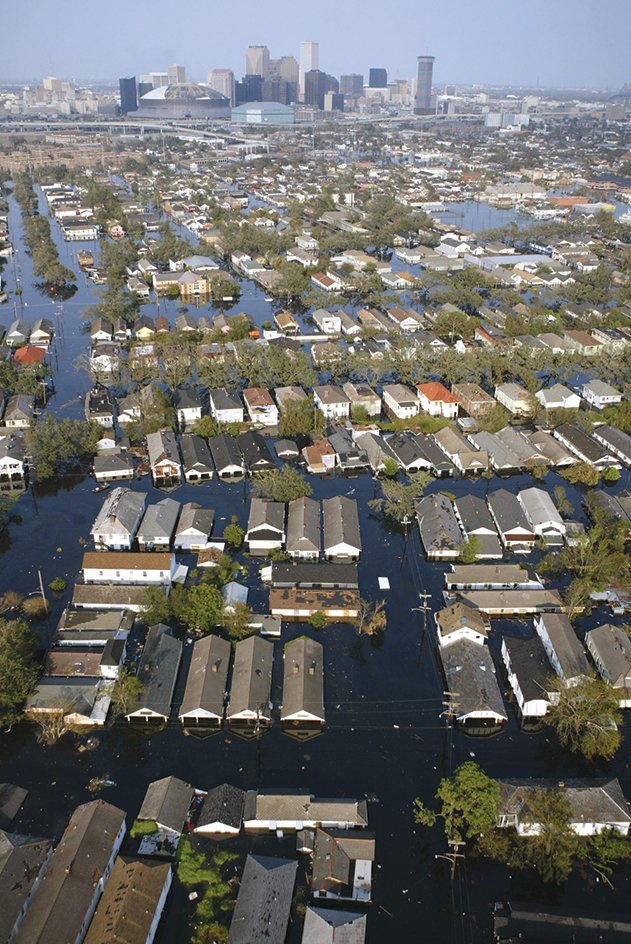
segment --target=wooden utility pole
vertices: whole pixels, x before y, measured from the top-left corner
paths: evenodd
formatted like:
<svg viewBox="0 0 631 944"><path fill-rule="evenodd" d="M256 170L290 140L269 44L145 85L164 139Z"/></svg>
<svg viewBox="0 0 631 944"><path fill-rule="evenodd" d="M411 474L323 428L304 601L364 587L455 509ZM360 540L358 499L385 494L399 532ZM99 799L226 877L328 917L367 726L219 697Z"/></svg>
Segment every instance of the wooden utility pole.
<svg viewBox="0 0 631 944"><path fill-rule="evenodd" d="M463 841L449 840L447 844L451 847L452 851L446 854L436 854L434 858L443 858L450 862L452 866L451 873L451 882L453 883L455 875L456 864L458 859L464 859L465 855L458 851L460 847L467 845Z"/></svg>

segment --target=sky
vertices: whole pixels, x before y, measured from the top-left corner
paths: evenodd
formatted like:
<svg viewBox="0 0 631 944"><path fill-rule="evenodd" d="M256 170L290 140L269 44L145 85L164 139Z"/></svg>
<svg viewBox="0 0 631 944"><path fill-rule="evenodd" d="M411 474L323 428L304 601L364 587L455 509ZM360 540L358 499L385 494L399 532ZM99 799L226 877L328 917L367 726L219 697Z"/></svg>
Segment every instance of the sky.
<svg viewBox="0 0 631 944"><path fill-rule="evenodd" d="M175 62L186 66L188 80L204 81L212 68L231 68L239 79L245 71L245 48L251 44L267 44L272 58L293 54L298 60L301 40L312 40L320 43L320 68L332 75L359 73L367 78L370 67L386 67L389 79L414 77L417 55L435 55L434 86L445 83L617 89L631 79L631 0L479 0L397 0L393 5L380 0L321 0L303 5L295 0L220 0L108 0L98 5L79 0L22 0L3 6L0 81L31 81L50 75L78 81L116 80L121 77L165 70Z"/></svg>

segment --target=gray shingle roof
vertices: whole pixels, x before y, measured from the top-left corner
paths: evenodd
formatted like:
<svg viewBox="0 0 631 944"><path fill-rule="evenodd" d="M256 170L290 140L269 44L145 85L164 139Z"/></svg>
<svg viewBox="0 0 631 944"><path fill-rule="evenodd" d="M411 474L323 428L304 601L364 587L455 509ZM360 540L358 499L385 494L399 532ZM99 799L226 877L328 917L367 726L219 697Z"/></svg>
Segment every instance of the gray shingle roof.
<svg viewBox="0 0 631 944"><path fill-rule="evenodd" d="M179 719L200 709L221 719L223 715L223 708L231 651L231 644L217 635L212 634L195 641L183 698L179 713Z"/></svg>
<svg viewBox="0 0 631 944"><path fill-rule="evenodd" d="M170 542L174 532L180 511L180 503L171 498L167 497L156 504L148 506L137 533L138 540L142 543L148 543L155 539L165 539Z"/></svg>
<svg viewBox="0 0 631 944"><path fill-rule="evenodd" d="M283 700L281 715L281 721L297 716L301 713L308 713L312 718L304 720L325 721L323 695L323 647L321 643L306 637L301 637L286 643L284 650L284 667Z"/></svg>
<svg viewBox="0 0 631 944"><path fill-rule="evenodd" d="M439 649L439 654L442 662L449 691L453 694L457 719L463 719L473 712L489 713L502 719L507 719L507 715L497 681L492 658L487 647L465 639L461 639Z"/></svg>
<svg viewBox="0 0 631 944"><path fill-rule="evenodd" d="M273 643L258 636L250 636L249 638L239 641L236 646L229 706L226 713L227 720L247 710L264 719L271 719L270 698L273 655Z"/></svg>
<svg viewBox="0 0 631 944"><path fill-rule="evenodd" d="M193 787L189 784L174 776L169 776L153 782L149 784L137 818L141 820L148 820L156 822L160 826L181 833L194 793Z"/></svg>
<svg viewBox="0 0 631 944"><path fill-rule="evenodd" d="M283 944L287 931L298 862L294 860L248 855L229 931L228 944Z"/></svg>
<svg viewBox="0 0 631 944"><path fill-rule="evenodd" d="M319 502L307 497L302 497L288 503L286 548L288 552L295 552L302 551L319 553L321 547L320 530L320 506Z"/></svg>
<svg viewBox="0 0 631 944"><path fill-rule="evenodd" d="M336 496L322 500L324 536L324 548L326 552L340 544L345 543L361 552L361 543L359 521L356 501L345 496Z"/></svg>
<svg viewBox="0 0 631 944"><path fill-rule="evenodd" d="M240 830L243 820L243 811L245 795L244 791L227 784L223 784L212 789L208 792L203 802L197 824L197 828L219 823Z"/></svg>

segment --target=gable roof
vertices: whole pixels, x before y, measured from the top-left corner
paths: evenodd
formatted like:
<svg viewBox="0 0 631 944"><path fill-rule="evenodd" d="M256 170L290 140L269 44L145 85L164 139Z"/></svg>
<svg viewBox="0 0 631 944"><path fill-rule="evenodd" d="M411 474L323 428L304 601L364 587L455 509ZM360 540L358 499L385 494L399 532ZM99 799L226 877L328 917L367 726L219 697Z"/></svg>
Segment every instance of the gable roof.
<svg viewBox="0 0 631 944"><path fill-rule="evenodd" d="M191 785L174 776L170 776L151 782L146 791L137 819L154 821L160 826L177 832L181 832L195 791Z"/></svg>
<svg viewBox="0 0 631 944"><path fill-rule="evenodd" d="M138 677L145 687L144 692L129 715L142 714L144 709L168 718L171 708L171 701L182 652L182 642L174 637L169 627L162 623L149 628L138 671Z"/></svg>
<svg viewBox="0 0 631 944"><path fill-rule="evenodd" d="M235 651L230 700L226 715L227 719L244 711L250 711L268 720L271 716L270 701L273 652L273 643L258 636L251 636L238 642Z"/></svg>
<svg viewBox="0 0 631 944"><path fill-rule="evenodd" d="M157 912L161 902L165 885L170 882L171 867L169 863L118 856L85 938L85 944L103 944L108 941L114 944L146 944Z"/></svg>
<svg viewBox="0 0 631 944"><path fill-rule="evenodd" d="M293 860L260 856L248 855L245 866L228 936L228 944L283 944L286 936L298 862Z"/></svg>
<svg viewBox="0 0 631 944"><path fill-rule="evenodd" d="M201 709L219 718L223 716L224 697L230 660L231 644L214 633L195 641L187 678L185 691L179 713L180 718Z"/></svg>
<svg viewBox="0 0 631 944"><path fill-rule="evenodd" d="M321 643L307 637L300 637L287 643L284 649L284 667L283 700L281 715L281 721L305 711L324 723L323 680L323 647Z"/></svg>

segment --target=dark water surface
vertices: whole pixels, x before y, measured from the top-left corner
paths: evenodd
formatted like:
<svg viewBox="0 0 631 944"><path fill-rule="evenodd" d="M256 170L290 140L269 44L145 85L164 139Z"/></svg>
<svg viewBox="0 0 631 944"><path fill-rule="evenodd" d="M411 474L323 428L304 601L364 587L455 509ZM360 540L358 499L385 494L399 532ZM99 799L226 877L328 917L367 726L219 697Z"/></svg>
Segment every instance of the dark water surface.
<svg viewBox="0 0 631 944"><path fill-rule="evenodd" d="M368 920L368 944L396 941L449 942L489 941L493 902L508 898L539 900L546 894L556 903L631 914L629 868L614 875L612 889L577 871L565 887L549 892L504 868L470 860L459 866L451 889L448 864L434 856L447 850L439 828L427 834L415 831L412 810L416 795L430 804L440 778L473 757L494 777L548 776L565 778L589 772L579 761L558 750L546 732L530 736L520 731L511 708L505 732L488 740L471 739L445 728L443 682L436 656L432 612L441 607L444 564L424 561L416 528L411 529L405 555L403 534L391 532L367 507L376 487L368 474L354 479L311 479L315 499L345 492L358 500L364 550L359 572L362 596L379 599L378 576L388 577L391 589L386 592L388 628L379 645L358 638L351 626L330 626L320 633L305 628L324 644L326 725L323 735L301 744L281 734L277 709L271 733L252 743L224 733L202 740L182 734L176 721L152 736L119 723L97 732L98 748L79 754L75 738L66 735L53 749L38 746L31 726L22 723L0 738L0 780L24 785L31 792L13 828L18 832L59 838L74 807L92 798L87 785L93 777L107 774L114 784L99 795L127 811L130 826L151 780L174 774L205 790L225 781L240 787L308 787L315 796L369 797L369 829L376 831L377 849L373 901ZM104 496L92 494L93 478L68 475L22 495L15 509L21 520L11 526L9 539L0 556L0 594L11 588L26 594L37 592L39 568L46 586L58 574L69 580L69 590L55 603L50 625L54 628L79 574L83 551ZM58 416L83 417L83 407L76 395L89 387L88 374L74 371L74 360L89 349L89 336L81 331L82 309L95 298L75 263L77 250L86 244L63 244L53 223L62 261L78 272L78 291L63 307L63 336L57 338L56 392L49 409ZM220 534L233 513L245 527L247 511L243 485L229 486L214 481L198 488L183 486L173 494L179 502L195 500L216 510L215 532ZM11 199L10 235L18 250L25 317L32 322L56 311L33 287L30 260L21 247L20 212ZM175 882L156 940L158 944L187 941L186 920L193 908ZM295 837L242 837L228 841L225 848L294 856ZM629 725L625 723L623 744L612 763L593 773L619 777L626 794L631 797ZM499 672L501 635L532 634L530 620L494 622L489 645ZM280 703L283 643L306 632L304 625L286 625L275 647L273 702ZM270 317L270 306L252 283L244 283L244 294L236 310L251 312L259 323ZM459 495L471 492L480 495L507 483L483 480L433 483L427 491L444 489ZM254 609L264 610L267 596L258 577L258 563L250 560L248 577ZM192 646L188 639L172 712L176 718ZM579 633L610 618L603 607L579 622ZM149 492L149 503L164 497L144 479L132 488ZM431 593L426 631L417 594ZM6 327L13 318L13 299L0 309L0 319ZM528 475L507 480L511 491L533 484ZM579 492L567 487L577 517L582 517ZM9 263L3 274L12 291L17 270ZM161 301L161 310L172 322L177 305ZM301 921L291 926L290 942L300 941ZM563 480L550 473L545 482L549 489ZM625 471L619 487L628 485Z"/></svg>

